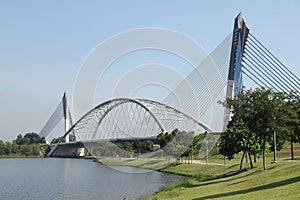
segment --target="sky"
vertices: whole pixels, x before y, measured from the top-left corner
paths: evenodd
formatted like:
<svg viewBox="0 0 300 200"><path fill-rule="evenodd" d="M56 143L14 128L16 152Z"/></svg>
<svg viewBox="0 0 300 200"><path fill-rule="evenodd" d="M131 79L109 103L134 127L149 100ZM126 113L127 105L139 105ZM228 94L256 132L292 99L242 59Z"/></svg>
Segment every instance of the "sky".
<svg viewBox="0 0 300 200"><path fill-rule="evenodd" d="M259 0L246 1L230 0L225 1L217 0L207 1L191 0L185 1L169 0L161 1L157 0L149 1L144 0L120 1L113 0L107 1L80 1L74 0L34 1L0 0L0 118L0 140L14 140L18 134L24 134L28 132L39 132L59 103L65 90L72 96L75 81L81 66L93 50L104 41L113 36L129 30L147 27L157 27L175 30L188 36L197 42L209 53L221 43L232 31L234 19L241 11L251 32L257 38L291 70L298 76L300 75L300 33L299 14L300 2L296 0L281 1L267 0L263 1ZM163 57L163 62L185 64L177 58L162 53L157 57ZM145 63L149 63L156 53L145 54ZM181 74L187 74L190 68L175 67ZM127 58L122 62L134 62L135 55L131 60ZM111 76L118 74L118 70L111 70ZM104 100L96 95L95 100L100 102Z"/></svg>

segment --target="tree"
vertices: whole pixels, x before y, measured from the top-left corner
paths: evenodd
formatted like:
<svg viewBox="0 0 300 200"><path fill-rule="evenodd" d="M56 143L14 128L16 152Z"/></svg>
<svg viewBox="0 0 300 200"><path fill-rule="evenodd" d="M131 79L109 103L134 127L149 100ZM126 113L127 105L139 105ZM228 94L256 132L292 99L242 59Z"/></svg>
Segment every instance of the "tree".
<svg viewBox="0 0 300 200"><path fill-rule="evenodd" d="M157 137L158 142L161 148L165 147L165 146L173 140L177 132L178 131L173 131L172 133L174 134L169 134L168 132L162 133L160 133Z"/></svg>
<svg viewBox="0 0 300 200"><path fill-rule="evenodd" d="M5 142L4 153L7 155L11 155L12 149L12 144L8 141Z"/></svg>
<svg viewBox="0 0 300 200"><path fill-rule="evenodd" d="M253 167L251 156L251 154L258 154L256 153L260 151L260 141L256 134L251 131L245 123L241 120L237 120L231 123L230 123L227 129L221 136L220 142L219 147L220 145L220 150L219 150L222 155L227 156L229 160L233 159L235 154L238 154L239 152L243 152L243 154L240 163L240 170L242 169L242 165L244 157L248 154L249 156L251 170Z"/></svg>
<svg viewBox="0 0 300 200"><path fill-rule="evenodd" d="M69 140L70 142L75 141L76 141L76 138L74 134L69 134Z"/></svg>
<svg viewBox="0 0 300 200"><path fill-rule="evenodd" d="M266 169L266 152L268 143L272 143L272 139L274 131L280 132L281 128L285 126L284 123L287 117L283 111L284 107L284 103L286 96L284 93L276 92L270 89L258 88L254 90L246 90L239 93L236 99L232 99L228 98L224 104L227 108L231 109L233 116L233 121L240 119L245 123L250 131L254 133L260 138L263 157L263 168Z"/></svg>
<svg viewBox="0 0 300 200"><path fill-rule="evenodd" d="M19 156L23 155L28 156L36 156L40 155L40 145L42 144L46 145L46 141L44 137L40 137L37 133L30 132L25 134L24 137L20 133L17 137L16 140L12 140L12 142L6 141L7 142L3 142L1 139L0 142L0 155L9 156L13 155L14 156Z"/></svg>
<svg viewBox="0 0 300 200"><path fill-rule="evenodd" d="M181 136L175 138L180 138L177 140L182 141L184 141L179 143L183 144L185 144L180 146L182 146L181 149L177 150L180 152L183 152L181 156L184 157L191 156L191 154L195 154L199 152L202 145L203 145L205 136L207 135L207 131L203 134L199 134L195 136L192 135L194 135L193 132L182 132L184 133L179 135ZM188 147L189 146L188 150L186 147ZM191 143L191 139L192 137L192 141Z"/></svg>
<svg viewBox="0 0 300 200"><path fill-rule="evenodd" d="M32 147L31 146L27 144L24 144L20 146L22 156L23 155L28 156L32 154Z"/></svg>
<svg viewBox="0 0 300 200"><path fill-rule="evenodd" d="M23 134L19 134L17 137L16 142L18 145L29 144L30 140L29 138L25 138L25 140L22 135Z"/></svg>
<svg viewBox="0 0 300 200"><path fill-rule="evenodd" d="M179 131L178 129L174 129L171 133L165 132L167 133L162 133L157 136L157 140L160 146L164 151L164 155L172 156L176 157L180 156L184 156L190 153L190 148L193 149L192 145L194 137L194 132Z"/></svg>
<svg viewBox="0 0 300 200"><path fill-rule="evenodd" d="M26 142L23 144L39 144L46 143L45 139L43 136L42 138L36 133L32 132L30 133L26 133L24 136L23 141L25 138Z"/></svg>
<svg viewBox="0 0 300 200"><path fill-rule="evenodd" d="M142 153L142 147L143 149L142 145L142 142L139 140L134 140L132 146L135 152L138 153Z"/></svg>
<svg viewBox="0 0 300 200"><path fill-rule="evenodd" d="M32 149L31 151L33 152L31 152L33 156L37 156L41 154L40 153L39 144L34 144L30 145Z"/></svg>
<svg viewBox="0 0 300 200"><path fill-rule="evenodd" d="M149 140L146 140L142 142L142 152L144 153L148 152L152 152L153 150L153 141Z"/></svg>
<svg viewBox="0 0 300 200"><path fill-rule="evenodd" d="M287 127L287 138L286 138L290 143L291 159L294 160L294 156L293 143L300 142L300 98L297 92L290 92L288 96L288 100L286 102L286 106L285 111L287 116L289 116L286 121Z"/></svg>
<svg viewBox="0 0 300 200"><path fill-rule="evenodd" d="M180 131L175 131L179 129L175 129L172 133L176 138L177 145L178 144L182 146L187 147L188 147L192 145L194 140L194 132Z"/></svg>
<svg viewBox="0 0 300 200"><path fill-rule="evenodd" d="M132 144L128 141L127 141L123 144L122 148L126 151L128 152L132 152L133 150Z"/></svg>
<svg viewBox="0 0 300 200"><path fill-rule="evenodd" d="M17 140L13 140L12 142L11 151L12 154L17 154L19 151L19 147L16 141Z"/></svg>
<svg viewBox="0 0 300 200"><path fill-rule="evenodd" d="M51 144L55 144L58 143L61 138L62 137L57 137L59 138L54 138L51 140Z"/></svg>
<svg viewBox="0 0 300 200"><path fill-rule="evenodd" d="M0 155L4 155L5 154L4 147L5 149L5 144L1 139L0 141Z"/></svg>

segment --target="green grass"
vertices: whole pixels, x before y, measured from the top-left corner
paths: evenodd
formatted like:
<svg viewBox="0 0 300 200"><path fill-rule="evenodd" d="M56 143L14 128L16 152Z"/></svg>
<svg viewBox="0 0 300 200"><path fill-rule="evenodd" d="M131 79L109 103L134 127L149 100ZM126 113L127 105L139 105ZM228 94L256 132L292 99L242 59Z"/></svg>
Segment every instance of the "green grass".
<svg viewBox="0 0 300 200"><path fill-rule="evenodd" d="M300 194L299 190L300 186L300 161L297 157L297 154L300 158L300 145L295 145L295 152L296 160L292 161L290 159L289 147L285 145L285 148L278 152L278 164L270 164L273 156L272 152L269 153L267 157L267 170L262 170L262 162L261 160L256 163L254 169L249 170L248 165L244 163L245 170L239 171L239 155L233 160L227 162L226 166L216 165L182 164L174 164L167 167L160 171L179 174L187 176L187 178L171 185L163 187L160 192L157 193L150 197L142 197L138 199L158 199L162 200L169 199L180 199L184 200L189 199L199 200L204 199L253 199L257 200L264 199L300 199Z"/></svg>
<svg viewBox="0 0 300 200"><path fill-rule="evenodd" d="M162 172L171 173L186 176L195 178L199 180L206 180L210 178L224 176L225 174L229 174L235 172L235 170L231 170L232 167L237 165L228 166L212 165L208 165L202 164L204 165L194 164L179 164L175 163L175 164L170 165L160 170Z"/></svg>
<svg viewBox="0 0 300 200"><path fill-rule="evenodd" d="M150 169L157 170L164 168L164 167L169 165L174 162L175 162L176 158L170 158L170 160L165 157L164 158L152 156L150 155L144 154L137 157L132 158L116 157L93 157L95 158L95 162L97 162L101 163L105 165L118 166L130 166L144 168Z"/></svg>

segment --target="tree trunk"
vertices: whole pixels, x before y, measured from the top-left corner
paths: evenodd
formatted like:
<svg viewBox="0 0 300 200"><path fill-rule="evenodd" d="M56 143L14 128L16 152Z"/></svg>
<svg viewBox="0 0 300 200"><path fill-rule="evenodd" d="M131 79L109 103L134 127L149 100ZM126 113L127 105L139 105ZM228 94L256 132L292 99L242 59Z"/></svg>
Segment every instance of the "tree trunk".
<svg viewBox="0 0 300 200"><path fill-rule="evenodd" d="M263 148L262 146L263 150L263 169L266 170L266 136L264 136L263 141Z"/></svg>
<svg viewBox="0 0 300 200"><path fill-rule="evenodd" d="M257 155L255 153L254 155L254 163L256 163L256 159Z"/></svg>
<svg viewBox="0 0 300 200"><path fill-rule="evenodd" d="M249 153L248 152L250 164L250 168L253 169L253 165L251 157L251 154Z"/></svg>
<svg viewBox="0 0 300 200"><path fill-rule="evenodd" d="M294 160L294 155L293 148L293 144L292 139L290 143L291 153L291 159Z"/></svg>
<svg viewBox="0 0 300 200"><path fill-rule="evenodd" d="M242 169L242 165L245 154L244 150L243 153L240 164L240 171Z"/></svg>

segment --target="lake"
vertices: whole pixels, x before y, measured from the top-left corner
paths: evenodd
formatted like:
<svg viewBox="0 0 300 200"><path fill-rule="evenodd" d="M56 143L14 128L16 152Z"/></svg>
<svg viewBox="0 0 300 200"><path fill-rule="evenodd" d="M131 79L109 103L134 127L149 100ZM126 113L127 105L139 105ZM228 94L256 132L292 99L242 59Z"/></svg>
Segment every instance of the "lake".
<svg viewBox="0 0 300 200"><path fill-rule="evenodd" d="M70 199L74 200L77 199L122 200L125 196L132 200L143 195L150 195L157 191L163 186L175 182L181 178L174 175L161 173L154 171L131 167L119 167L113 168L85 159L49 158L14 158L4 159L0 159L0 199L14 199L18 200L23 199L64 200Z"/></svg>

